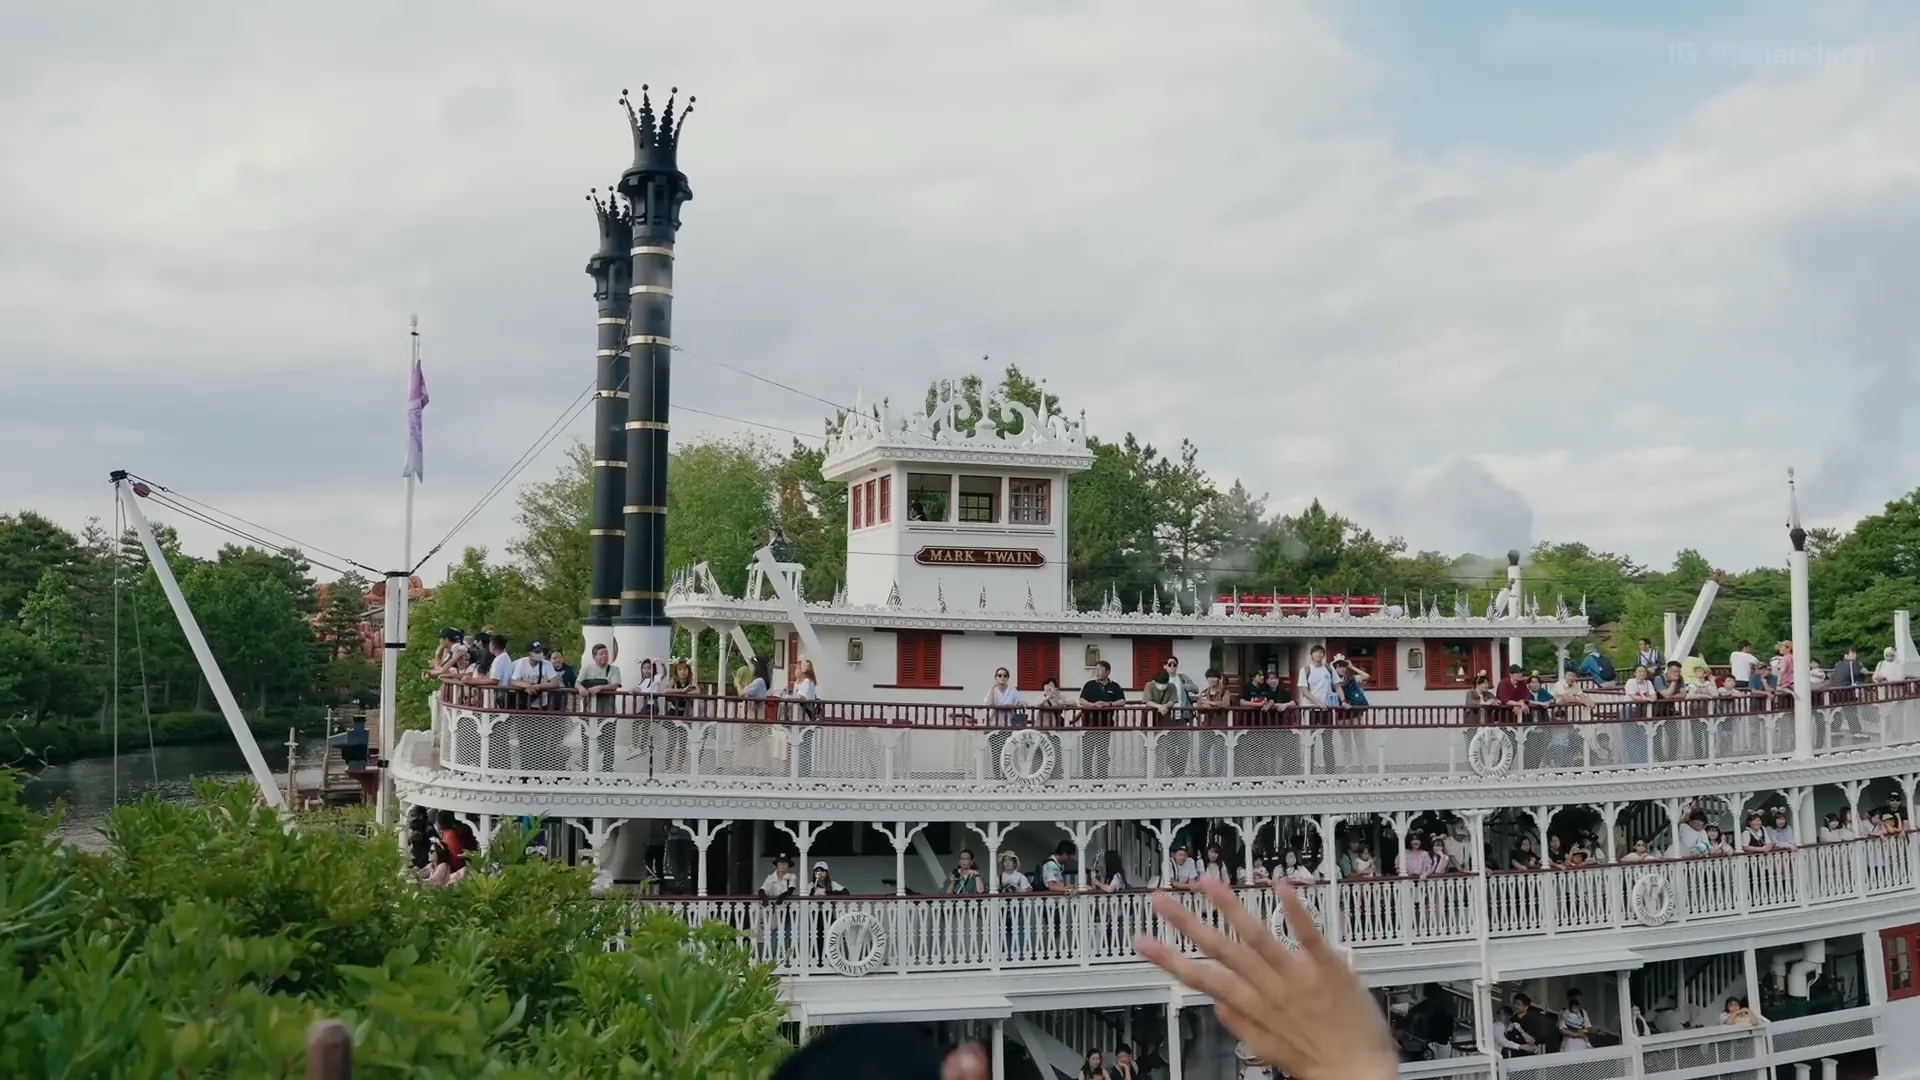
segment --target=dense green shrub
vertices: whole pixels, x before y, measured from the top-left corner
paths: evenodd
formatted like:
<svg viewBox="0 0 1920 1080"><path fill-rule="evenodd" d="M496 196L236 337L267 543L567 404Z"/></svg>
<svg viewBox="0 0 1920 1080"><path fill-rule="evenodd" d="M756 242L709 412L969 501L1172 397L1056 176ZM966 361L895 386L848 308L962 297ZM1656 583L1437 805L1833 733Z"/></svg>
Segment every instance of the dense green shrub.
<svg viewBox="0 0 1920 1080"><path fill-rule="evenodd" d="M405 871L392 834L332 826L288 828L272 811L254 805L245 787L204 786L190 805L147 800L112 813L107 850L93 855L51 843L48 821L21 808L15 775L0 771L0 1077L276 1077L301 1075L305 1032L314 1019L340 1018L354 1034L356 1077L628 1077L646 1080L746 1080L765 1076L784 1054L777 980L718 925L691 931L677 919L591 899L584 872L536 860L477 867L455 888L423 889Z"/></svg>

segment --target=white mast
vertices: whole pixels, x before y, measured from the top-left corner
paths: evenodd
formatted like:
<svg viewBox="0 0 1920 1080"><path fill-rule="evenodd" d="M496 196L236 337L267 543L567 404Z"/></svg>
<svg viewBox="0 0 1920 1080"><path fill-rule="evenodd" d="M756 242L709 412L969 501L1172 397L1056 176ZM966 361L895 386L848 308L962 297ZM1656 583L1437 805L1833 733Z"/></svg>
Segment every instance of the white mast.
<svg viewBox="0 0 1920 1080"><path fill-rule="evenodd" d="M378 747L378 789L376 803L376 824L384 826L392 822L392 784L390 764L396 741L397 680L399 659L407 644L408 608L410 596L415 488L423 472L419 413L427 403L424 381L420 374L420 339L417 314L410 317L411 356L408 419L408 455L403 473L405 489L402 569L386 572L385 583Z"/></svg>
<svg viewBox="0 0 1920 1080"><path fill-rule="evenodd" d="M1811 645L1808 556L1805 548L1806 532L1801 523L1794 483L1793 470L1789 469L1789 537L1792 547L1790 558L1791 622L1794 733L1794 758L1804 760L1813 757L1815 724L1813 711L1810 661Z"/></svg>
<svg viewBox="0 0 1920 1080"><path fill-rule="evenodd" d="M272 807L282 808L284 804L278 785L194 617L139 505L148 490L144 483L129 483L128 473L117 469L111 476L116 493L149 559L150 563L222 712L234 734L264 801Z"/></svg>

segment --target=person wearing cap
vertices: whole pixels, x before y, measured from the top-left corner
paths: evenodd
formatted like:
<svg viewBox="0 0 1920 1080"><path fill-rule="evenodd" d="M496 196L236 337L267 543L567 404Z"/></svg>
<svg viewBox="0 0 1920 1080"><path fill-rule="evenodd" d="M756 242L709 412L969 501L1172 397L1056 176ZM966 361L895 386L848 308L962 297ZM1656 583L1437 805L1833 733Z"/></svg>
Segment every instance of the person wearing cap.
<svg viewBox="0 0 1920 1080"><path fill-rule="evenodd" d="M1172 865L1169 887L1178 891L1194 891L1200 878L1200 868L1198 863L1191 859L1189 848L1183 841L1174 845L1171 852Z"/></svg>
<svg viewBox="0 0 1920 1080"><path fill-rule="evenodd" d="M424 679L446 678L449 671L464 671L466 658L464 647L461 643L461 632L456 629L447 628L440 631L437 647L427 670L423 675ZM461 662L456 666L454 662L457 654Z"/></svg>
<svg viewBox="0 0 1920 1080"><path fill-rule="evenodd" d="M797 891L798 883L793 871L793 857L782 852L774 857L774 868L759 887L757 895L762 899L770 902L786 899Z"/></svg>
<svg viewBox="0 0 1920 1080"><path fill-rule="evenodd" d="M529 707L542 708L547 707L546 691L557 689L560 684L550 663L546 660L544 645L538 641L533 641L529 645L525 656L514 663L511 682L516 689L526 692Z"/></svg>
<svg viewBox="0 0 1920 1080"><path fill-rule="evenodd" d="M823 859L812 864L811 879L803 894L809 897L840 896L849 895L849 891L832 878L829 864Z"/></svg>

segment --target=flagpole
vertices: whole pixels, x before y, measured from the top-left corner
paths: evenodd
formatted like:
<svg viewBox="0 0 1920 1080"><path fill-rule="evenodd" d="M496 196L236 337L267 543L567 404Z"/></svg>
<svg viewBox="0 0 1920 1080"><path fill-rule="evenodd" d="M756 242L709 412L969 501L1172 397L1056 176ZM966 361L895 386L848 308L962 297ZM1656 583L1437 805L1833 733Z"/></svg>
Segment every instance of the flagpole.
<svg viewBox="0 0 1920 1080"><path fill-rule="evenodd" d="M1809 562L1806 547L1807 532L1801 523L1793 470L1788 469L1789 502L1789 538L1791 546L1789 565L1790 587L1790 636L1793 652L1790 659L1794 726L1794 758L1804 760L1812 758L1815 748L1816 725L1812 699L1811 670L1811 640L1809 586Z"/></svg>
<svg viewBox="0 0 1920 1080"><path fill-rule="evenodd" d="M421 472L421 450L418 437L419 412L425 405L425 389L420 373L420 339L417 315L410 316L411 353L408 413L408 451L404 479L403 554L400 569L386 574L380 700L379 752L381 757L375 822L382 826L393 823L391 761L397 739L398 662L407 644L412 558L415 491Z"/></svg>

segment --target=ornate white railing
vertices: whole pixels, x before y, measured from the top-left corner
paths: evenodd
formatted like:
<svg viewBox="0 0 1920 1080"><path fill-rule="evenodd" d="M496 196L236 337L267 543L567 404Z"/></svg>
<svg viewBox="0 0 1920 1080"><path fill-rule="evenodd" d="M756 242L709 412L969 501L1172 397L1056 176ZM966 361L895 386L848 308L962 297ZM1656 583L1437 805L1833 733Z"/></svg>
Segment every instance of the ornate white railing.
<svg viewBox="0 0 1920 1080"><path fill-rule="evenodd" d="M1151 908L1151 891L1011 894L959 897L799 898L773 902L741 898L649 899L635 902L664 908L693 921L720 921L741 932L759 960L799 976L1081 967L1140 961L1131 944L1137 933L1185 946ZM1496 872L1487 876L1489 936L1502 939L1598 933L1650 926L1737 919L1754 913L1856 902L1914 887L1910 837L1881 837L1796 850L1541 872ZM1477 938L1475 893L1481 880L1473 875L1450 875L1428 879L1360 879L1304 886L1299 891L1321 932L1345 947L1360 949L1455 942ZM1242 889L1239 896L1278 933L1273 896L1265 889ZM1204 894L1176 893L1183 905L1214 922L1219 919Z"/></svg>
<svg viewBox="0 0 1920 1080"><path fill-rule="evenodd" d="M1480 711L1449 707L1413 707L1327 715L1329 725L1160 727L994 726L953 722L992 710L894 705L858 708L909 710L896 717L808 720L799 703L697 698L662 701L652 714L599 715L495 704L492 693L467 691L436 709L440 765L454 772L488 779L630 784L637 779L660 783L761 785L781 778L791 784L906 791L941 786L1029 793L1150 782L1170 786L1323 779L1497 779L1788 760L1794 747L1791 711L1750 712L1750 701L1595 706L1592 714L1611 718L1520 724L1483 724ZM1905 683L1860 690L1859 701L1818 709L1816 748L1822 754L1920 744L1920 685ZM1238 722L1256 714L1226 709L1216 718ZM1137 708L1112 719L1140 720ZM1046 719L1023 708L1019 718Z"/></svg>

